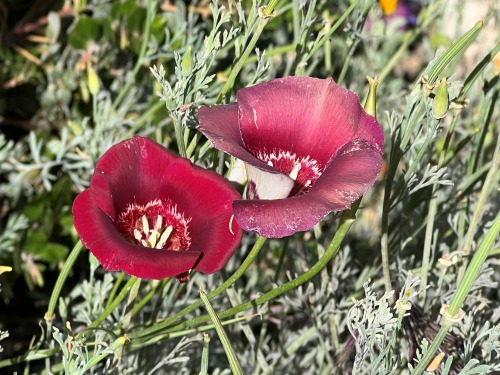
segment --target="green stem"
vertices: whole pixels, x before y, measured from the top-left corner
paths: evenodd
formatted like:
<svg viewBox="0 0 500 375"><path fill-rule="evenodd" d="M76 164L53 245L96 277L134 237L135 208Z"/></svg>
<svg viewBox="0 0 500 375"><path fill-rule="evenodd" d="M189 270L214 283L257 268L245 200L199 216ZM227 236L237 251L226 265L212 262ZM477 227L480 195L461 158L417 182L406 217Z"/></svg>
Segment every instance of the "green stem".
<svg viewBox="0 0 500 375"><path fill-rule="evenodd" d="M211 292L207 294L207 298L210 300L224 291L232 285L243 275L246 270L252 263L267 239L259 236L248 256L235 273L227 280L217 288ZM167 319L155 325L140 331L130 333L129 336L132 339L142 338L148 335L154 334L164 329L187 314L201 306L203 302L201 298Z"/></svg>
<svg viewBox="0 0 500 375"><path fill-rule="evenodd" d="M144 24L143 38L140 51L133 70L128 76L124 86L120 91L118 96L113 103L112 108L115 109L119 106L129 91L132 86L136 81L136 76L143 63L144 58L146 53L150 38L150 34L152 22L154 18L156 10L156 0L148 0L147 12L145 26Z"/></svg>
<svg viewBox="0 0 500 375"><path fill-rule="evenodd" d="M48 328L47 332L48 338L50 335L50 333L52 322L55 316L54 312L60 294L63 286L67 278L69 273L73 266L78 256L83 248L81 241L79 241L72 250L62 268L52 292L47 311L45 314L44 319L46 320Z"/></svg>
<svg viewBox="0 0 500 375"><path fill-rule="evenodd" d="M337 83L338 85L342 86L345 76L350 65L351 60L354 53L359 43L359 39L356 39L352 44L345 60L340 74L338 78Z"/></svg>
<svg viewBox="0 0 500 375"><path fill-rule="evenodd" d="M111 303L112 302L125 275L125 273L123 272L121 272L118 277L115 281L113 288L110 293L107 301L106 308L108 308Z"/></svg>
<svg viewBox="0 0 500 375"><path fill-rule="evenodd" d="M313 55L328 41L331 36L340 26L343 22L350 14L358 4L360 0L354 0L349 7L328 31L323 35L319 41L315 43L313 47L307 54L306 62L309 57Z"/></svg>
<svg viewBox="0 0 500 375"><path fill-rule="evenodd" d="M484 263L500 231L500 212L499 212L492 226L488 231L481 242L465 273L463 279L454 295L447 312L447 315L455 318L460 316L459 312L461 307L472 287L474 282L477 278ZM412 375L419 375L424 372L428 364L441 344L446 334L454 322L445 316L443 316L441 327L434 340L424 356L420 361Z"/></svg>
<svg viewBox="0 0 500 375"><path fill-rule="evenodd" d="M184 140L183 129L182 125L180 121L176 121L172 116L172 120L174 124L176 142L178 146L178 151L180 156L184 158L187 156L186 148L185 145Z"/></svg>
<svg viewBox="0 0 500 375"><path fill-rule="evenodd" d="M476 229L480 219L484 213L483 209L489 194L494 187L494 183L497 178L497 173L500 167L500 132L497 138L496 145L492 161L491 166L484 182L476 207L474 214L469 225L469 228L467 233L462 255L464 257L462 265L456 280L460 283L465 271L465 267L467 267L467 256L469 255Z"/></svg>
<svg viewBox="0 0 500 375"><path fill-rule="evenodd" d="M262 32L272 16L271 15L274 9L278 5L279 0L271 0L269 4L265 10L265 16L260 18L260 22L256 29L252 38L241 56L238 61L234 66L227 80L217 98L215 103L220 104L228 91L234 86L235 79L244 65L250 54L253 50L256 44L259 39Z"/></svg>
<svg viewBox="0 0 500 375"><path fill-rule="evenodd" d="M432 242L432 237L434 230L434 222L437 211L438 199L438 184L434 184L431 195L431 200L429 206L424 243L420 290L421 294L420 300L425 307L427 276L430 266L430 250ZM478 79L485 68L500 50L500 42L496 47L485 56L466 79L457 99L458 104L464 101L468 93L474 82ZM448 163L446 157L458 118L460 111L454 111L452 120L446 136L444 144L439 156L438 167L441 168ZM446 268L443 268L438 281L438 296L444 277Z"/></svg>
<svg viewBox="0 0 500 375"><path fill-rule="evenodd" d="M200 297L204 304L206 309L210 316L212 320L227 357L232 371L234 375L243 375L243 371L236 355L228 337L216 313L207 297L206 292L202 289L200 289Z"/></svg>
<svg viewBox="0 0 500 375"><path fill-rule="evenodd" d="M122 289L117 297L113 301L98 318L88 325L88 329L95 328L99 326L113 311L124 298L125 298L129 291L138 279L137 277L131 277Z"/></svg>
<svg viewBox="0 0 500 375"><path fill-rule="evenodd" d="M337 253L342 243L355 219L355 214L359 206L360 199L353 204L351 209L343 212L338 229L323 257L306 272L294 279L270 291L255 299L224 311L218 314L219 318L224 318L229 317L249 309L252 309L278 297L288 291L298 287L311 279L319 273L330 261ZM193 326L210 320L210 316L201 316L175 326L175 330Z"/></svg>

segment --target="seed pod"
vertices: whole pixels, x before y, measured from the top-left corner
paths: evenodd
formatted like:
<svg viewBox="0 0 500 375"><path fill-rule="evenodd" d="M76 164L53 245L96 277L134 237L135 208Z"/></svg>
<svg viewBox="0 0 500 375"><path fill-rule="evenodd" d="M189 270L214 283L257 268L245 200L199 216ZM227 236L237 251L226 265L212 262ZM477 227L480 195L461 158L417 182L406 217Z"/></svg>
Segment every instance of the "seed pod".
<svg viewBox="0 0 500 375"><path fill-rule="evenodd" d="M437 119L441 119L446 115L448 108L449 104L449 100L446 82L446 78L443 78L439 84L436 94L433 100L432 107L432 112L433 116Z"/></svg>

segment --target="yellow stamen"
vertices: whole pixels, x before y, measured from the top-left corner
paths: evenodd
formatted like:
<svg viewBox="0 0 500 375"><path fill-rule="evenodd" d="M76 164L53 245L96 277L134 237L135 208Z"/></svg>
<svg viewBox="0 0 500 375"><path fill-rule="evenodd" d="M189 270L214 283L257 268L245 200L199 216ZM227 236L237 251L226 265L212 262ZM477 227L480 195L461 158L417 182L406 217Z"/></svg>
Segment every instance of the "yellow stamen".
<svg viewBox="0 0 500 375"><path fill-rule="evenodd" d="M164 247L169 237L173 230L173 228L172 226L168 226L162 234L159 241L156 246L157 249L160 249Z"/></svg>
<svg viewBox="0 0 500 375"><path fill-rule="evenodd" d="M137 241L141 241L142 237L142 236L141 232L137 229L134 229L134 237Z"/></svg>
<svg viewBox="0 0 500 375"><path fill-rule="evenodd" d="M288 176L294 180L296 180L299 172L301 168L301 164L300 163L296 164Z"/></svg>
<svg viewBox="0 0 500 375"><path fill-rule="evenodd" d="M149 234L149 224L146 216L144 214L142 217L143 233L147 234L148 232Z"/></svg>

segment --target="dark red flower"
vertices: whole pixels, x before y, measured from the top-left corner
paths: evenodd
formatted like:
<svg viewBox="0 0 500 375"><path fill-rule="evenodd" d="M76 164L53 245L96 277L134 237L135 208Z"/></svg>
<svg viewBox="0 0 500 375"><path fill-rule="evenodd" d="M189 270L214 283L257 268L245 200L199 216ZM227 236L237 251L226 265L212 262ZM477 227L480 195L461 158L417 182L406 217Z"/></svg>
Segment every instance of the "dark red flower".
<svg viewBox="0 0 500 375"><path fill-rule="evenodd" d="M76 197L73 207L74 223L84 245L91 251L106 270L122 270L128 274L147 279L162 279L168 277L176 277L181 281L187 281L191 268L205 273L214 273L225 265L240 243L242 231L232 220L232 201L241 197L230 183L214 172L194 166L186 159L176 156L160 145L146 138L136 136L113 146L98 160L89 188Z"/></svg>
<svg viewBox="0 0 500 375"><path fill-rule="evenodd" d="M310 229L330 212L346 209L372 186L381 168L383 151L383 133L377 121L363 110L355 94L338 86L331 78L326 80L304 77L288 77L238 90L236 103L212 107L201 107L199 111L199 130L209 138L216 147L246 162L248 180L245 200L238 200L233 203L234 214L237 222L243 229L256 232L263 236L279 238Z"/></svg>

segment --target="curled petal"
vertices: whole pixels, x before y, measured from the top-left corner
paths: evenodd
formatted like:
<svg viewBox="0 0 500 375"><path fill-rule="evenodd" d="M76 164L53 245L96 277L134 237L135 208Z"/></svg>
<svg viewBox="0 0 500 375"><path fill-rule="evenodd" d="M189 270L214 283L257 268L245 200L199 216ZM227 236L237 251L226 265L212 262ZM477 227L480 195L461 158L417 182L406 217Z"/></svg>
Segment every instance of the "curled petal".
<svg viewBox="0 0 500 375"><path fill-rule="evenodd" d="M382 158L378 150L367 143L356 141L345 146L330 163L324 172L308 193L298 196L276 200L239 200L232 203L237 222L244 230L256 232L264 237L277 238L288 236L298 231L309 230L330 212L348 209L352 203L362 195L373 185L381 166Z"/></svg>
<svg viewBox="0 0 500 375"><path fill-rule="evenodd" d="M198 129L213 143L214 147L255 166L261 169L276 173L274 169L258 159L245 148L242 140L238 123L238 104L232 102L232 104L209 107L202 106L199 110L198 115L199 125Z"/></svg>

